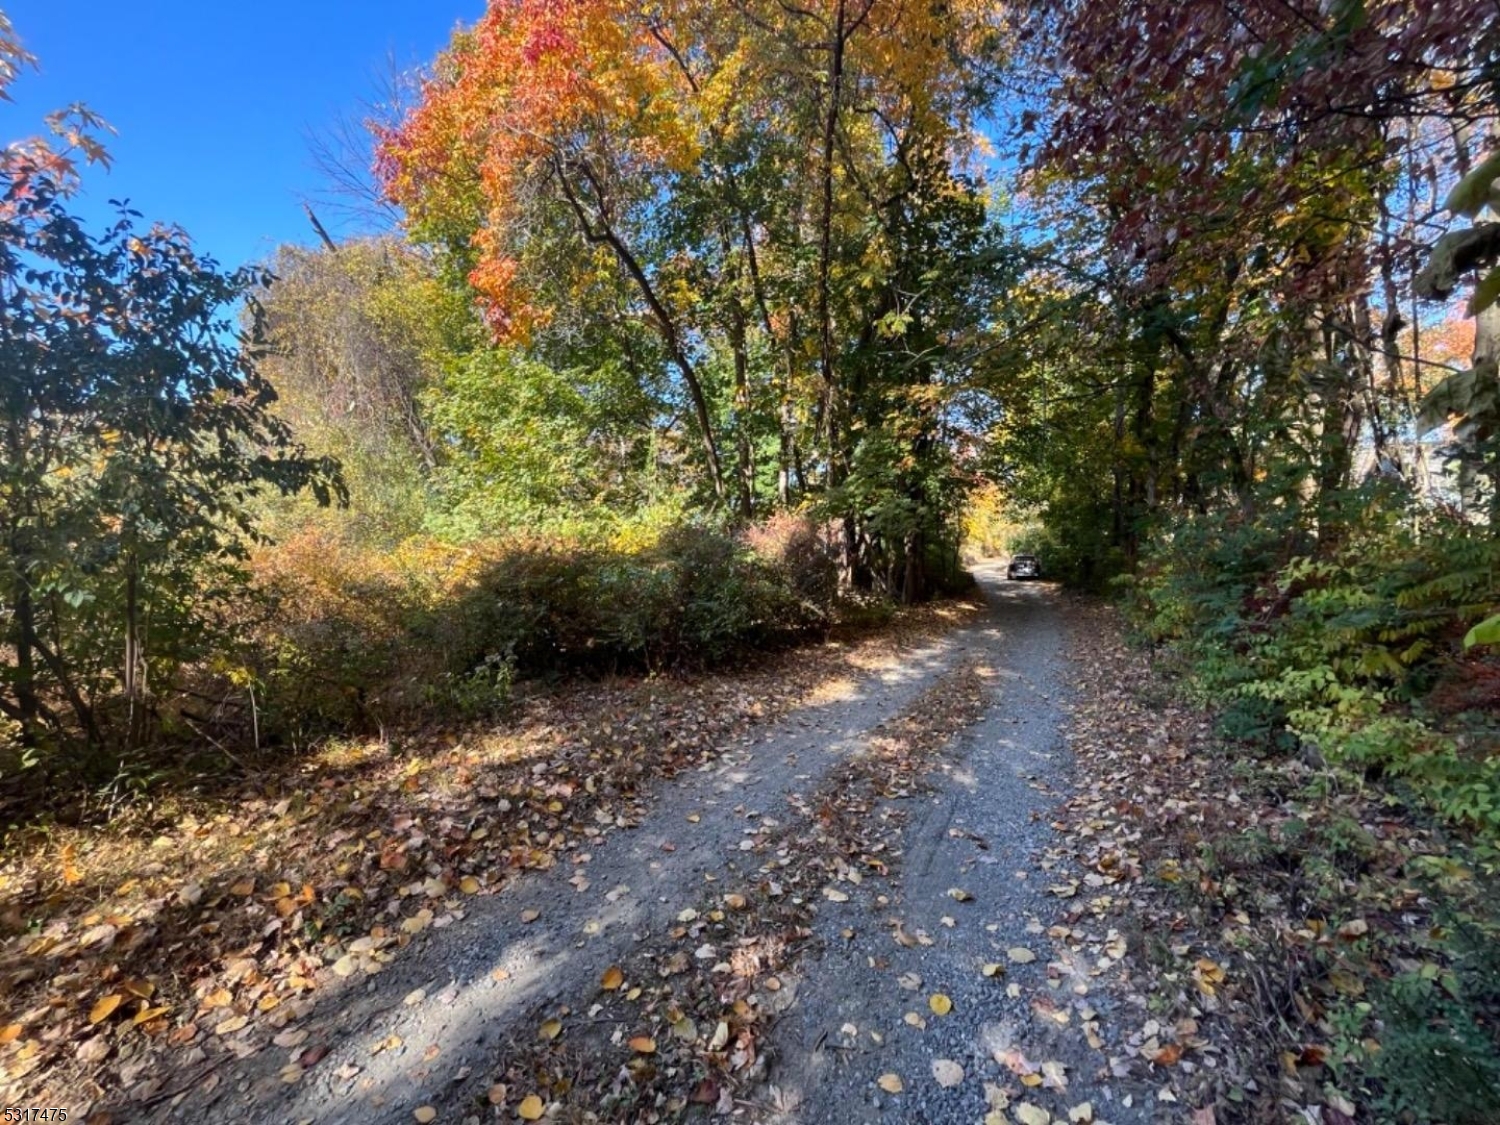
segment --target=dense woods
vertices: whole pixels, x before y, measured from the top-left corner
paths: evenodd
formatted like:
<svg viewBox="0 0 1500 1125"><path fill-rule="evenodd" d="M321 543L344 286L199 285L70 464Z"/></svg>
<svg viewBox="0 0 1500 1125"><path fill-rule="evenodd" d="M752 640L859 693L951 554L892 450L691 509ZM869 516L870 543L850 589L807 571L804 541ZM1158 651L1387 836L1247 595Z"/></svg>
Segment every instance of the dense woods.
<svg viewBox="0 0 1500 1125"><path fill-rule="evenodd" d="M1244 761L1316 761L1439 826L1485 878L1500 859L1500 22L1491 0L1043 0L1011 8L981 2L492 0L368 130L369 177L346 184L379 204L367 234L282 247L266 262L229 270L130 210L103 227L78 219L74 194L109 158L103 124L86 109L51 121L53 136L13 143L0 162L0 778L8 808L51 785L83 819L102 817L121 788L241 770L241 754L302 754L331 737L495 719L523 680L723 666L965 588L964 552L1036 551L1051 578L1120 600L1133 630L1193 698L1212 703L1220 737ZM1461 1058L1475 1096L1442 1109L1351 1040L1386 1120L1482 1121L1500 1084L1500 979L1475 954L1431 992L1442 1019L1420 1026ZM33 60L0 16L0 84L23 81Z"/></svg>

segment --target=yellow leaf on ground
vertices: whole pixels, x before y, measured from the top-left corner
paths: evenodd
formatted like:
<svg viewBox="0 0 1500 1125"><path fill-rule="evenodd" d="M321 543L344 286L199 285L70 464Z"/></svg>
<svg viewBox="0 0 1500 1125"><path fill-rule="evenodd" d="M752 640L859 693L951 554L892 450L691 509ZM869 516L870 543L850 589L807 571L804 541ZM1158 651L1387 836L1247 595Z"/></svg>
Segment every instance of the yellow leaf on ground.
<svg viewBox="0 0 1500 1125"><path fill-rule="evenodd" d="M642 1054L650 1054L655 1053L657 1046L655 1040L648 1036L637 1036L629 1040L629 1046L636 1052Z"/></svg>
<svg viewBox="0 0 1500 1125"><path fill-rule="evenodd" d="M541 1098L534 1093L524 1098L517 1107L517 1112L521 1119L528 1121L536 1121L542 1117L544 1110L544 1105Z"/></svg>
<svg viewBox="0 0 1500 1125"><path fill-rule="evenodd" d="M421 1106L413 1111L413 1117L421 1125L428 1125L436 1119L437 1115L437 1110L431 1106Z"/></svg>
<svg viewBox="0 0 1500 1125"><path fill-rule="evenodd" d="M880 1076L877 1080L877 1085L884 1091L892 1094L901 1093L905 1087L899 1075L892 1073L887 1073Z"/></svg>
<svg viewBox="0 0 1500 1125"><path fill-rule="evenodd" d="M95 1024L99 1023L108 1018L118 1009L123 1000L123 996L119 994L110 994L99 999L92 1007L89 1014L89 1022Z"/></svg>
<svg viewBox="0 0 1500 1125"><path fill-rule="evenodd" d="M20 1037L24 1029L22 1024L18 1023L13 1023L0 1028L0 1045L5 1045L13 1042Z"/></svg>
<svg viewBox="0 0 1500 1125"><path fill-rule="evenodd" d="M601 978L601 987L607 991L614 991L620 988L624 980L623 971L617 966L611 966L605 970Z"/></svg>
<svg viewBox="0 0 1500 1125"><path fill-rule="evenodd" d="M481 889L481 885L478 879L471 875L461 877L459 884L460 889L466 894L475 894Z"/></svg>
<svg viewBox="0 0 1500 1125"><path fill-rule="evenodd" d="M146 1008L135 1015L132 1019L132 1025L139 1026L166 1014L170 1009L166 1006Z"/></svg>
<svg viewBox="0 0 1500 1125"><path fill-rule="evenodd" d="M554 1040L560 1035L562 1028L561 1021L556 1019L549 1019L540 1025L538 1033L539 1038L546 1040Z"/></svg>
<svg viewBox="0 0 1500 1125"><path fill-rule="evenodd" d="M929 999L929 1007L933 1013L942 1016L949 1014L953 1006L951 999L944 994L933 994Z"/></svg>

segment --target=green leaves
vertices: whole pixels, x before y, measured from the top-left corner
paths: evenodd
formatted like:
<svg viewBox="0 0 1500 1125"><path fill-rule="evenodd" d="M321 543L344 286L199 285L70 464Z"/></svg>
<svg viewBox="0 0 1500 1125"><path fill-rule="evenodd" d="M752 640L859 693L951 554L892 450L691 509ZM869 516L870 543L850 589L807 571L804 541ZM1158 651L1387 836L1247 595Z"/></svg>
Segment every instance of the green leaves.
<svg viewBox="0 0 1500 1125"><path fill-rule="evenodd" d="M336 464L306 453L271 408L277 397L252 360L256 337L237 338L230 311L265 279L259 270L226 271L197 254L181 230L159 227L139 233L128 210L101 234L93 234L65 210L60 185L44 175L11 176L0 168L0 269L10 282L0 314L0 622L0 647L15 655L0 667L0 709L20 721L25 744L80 738L95 745L138 734L107 729L101 705L120 694L142 703L147 682L163 691L182 662L204 655L214 622L258 528L249 505L258 495L315 490L331 500L345 495Z"/></svg>
<svg viewBox="0 0 1500 1125"><path fill-rule="evenodd" d="M1477 166L1454 187L1444 202L1444 208L1452 213L1472 218L1477 217L1481 210L1495 200L1494 186L1496 179L1500 177L1500 151L1496 151Z"/></svg>
<svg viewBox="0 0 1500 1125"><path fill-rule="evenodd" d="M1493 645L1500 644L1500 613L1488 618L1471 628L1464 637L1464 645L1466 649L1479 645Z"/></svg>
<svg viewBox="0 0 1500 1125"><path fill-rule="evenodd" d="M1500 378L1494 361L1484 361L1467 370L1448 375L1428 392L1419 405L1418 426L1423 431L1434 429L1453 417L1491 419L1500 416Z"/></svg>
<svg viewBox="0 0 1500 1125"><path fill-rule="evenodd" d="M1500 270L1492 270L1478 282L1467 306L1467 314L1472 317L1477 315L1494 304L1500 296Z"/></svg>

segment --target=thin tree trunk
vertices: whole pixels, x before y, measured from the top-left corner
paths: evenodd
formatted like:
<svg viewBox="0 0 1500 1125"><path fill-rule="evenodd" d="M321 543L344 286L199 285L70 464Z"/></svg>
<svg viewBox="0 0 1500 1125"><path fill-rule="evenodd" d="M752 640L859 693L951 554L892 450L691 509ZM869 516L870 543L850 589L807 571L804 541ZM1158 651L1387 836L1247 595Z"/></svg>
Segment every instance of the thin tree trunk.
<svg viewBox="0 0 1500 1125"><path fill-rule="evenodd" d="M601 203L592 222L568 176L561 157L553 159L553 169L587 242L608 246L636 285L647 305L672 362L683 377L698 426L711 481L716 496L721 502L725 495L724 473L705 393L695 366L687 354L674 321L639 262L610 224L602 206L602 195L599 185L582 161L577 165L593 189L596 198Z"/></svg>

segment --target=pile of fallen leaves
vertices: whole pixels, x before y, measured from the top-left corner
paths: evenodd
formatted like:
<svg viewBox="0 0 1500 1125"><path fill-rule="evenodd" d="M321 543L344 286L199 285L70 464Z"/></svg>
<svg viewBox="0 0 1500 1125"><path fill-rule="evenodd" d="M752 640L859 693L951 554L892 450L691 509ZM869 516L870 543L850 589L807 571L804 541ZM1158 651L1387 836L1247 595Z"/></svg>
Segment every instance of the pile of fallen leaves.
<svg viewBox="0 0 1500 1125"><path fill-rule="evenodd" d="M1074 666L1080 681L1071 735L1078 784L1054 822L1059 842L1044 863L1064 875L1050 889L1061 901L1060 932L1085 915L1114 918L1122 955L1127 947L1141 1022L1127 1039L1134 1058L1117 1061L1152 1081L1161 1113L1181 1112L1196 1124L1293 1120L1339 1125L1366 1120L1479 1120L1452 1109L1454 1089L1415 1090L1403 1105L1431 1094L1433 1105L1394 1112L1403 1076L1377 1072L1389 1027L1380 1000L1399 976L1433 981L1435 994L1458 991L1443 918L1495 919L1494 897L1453 842L1380 785L1312 758L1228 745L1215 734L1211 714L1184 702L1171 668L1126 645L1113 612L1092 606ZM1456 1042L1435 1008L1428 1027L1438 1035L1438 1055Z"/></svg>
<svg viewBox="0 0 1500 1125"><path fill-rule="evenodd" d="M894 718L876 729L864 749L836 767L811 794L790 796L791 815L784 819L755 810L737 809L749 824L740 848L760 861L756 879L733 888L709 885L701 902L682 910L672 928L645 941L628 964L602 967L597 1001L584 1012L550 1008L536 1012L536 1034L507 1044L489 1098L495 1105L513 1105L523 1121L566 1110L577 1121L673 1120L695 1105L724 1116L767 1099L770 1110L783 1109L781 1091L760 1089L768 1064L765 1052L770 1026L795 1000L796 982L785 978L818 947L813 926L820 901L848 902L846 888L893 875L900 859L900 834L906 814L890 800L928 791L927 776L950 739L982 715L990 694L982 674L968 662L950 671ZM897 922L897 940L912 944L932 939L903 932ZM934 1011L941 1011L947 997L933 996Z"/></svg>
<svg viewBox="0 0 1500 1125"><path fill-rule="evenodd" d="M273 1032L305 1014L328 982L381 968L425 929L461 920L469 896L497 893L519 872L546 868L614 828L636 823L649 785L710 760L738 737L859 670L881 666L914 640L935 634L975 611L970 605L952 603L908 613L881 634L777 655L758 667L729 674L575 684L533 695L502 725L479 729L416 732L400 740L331 743L314 755L255 773L237 790L128 812L106 828L20 831L7 840L0 872L0 973L7 1008L0 1018L0 1093L9 1103L66 1104L75 1109L122 1096L140 1106L174 1097L225 1057L252 1052Z"/></svg>

